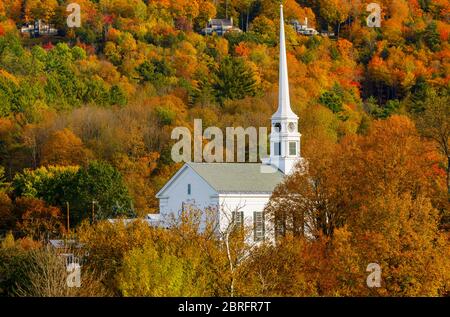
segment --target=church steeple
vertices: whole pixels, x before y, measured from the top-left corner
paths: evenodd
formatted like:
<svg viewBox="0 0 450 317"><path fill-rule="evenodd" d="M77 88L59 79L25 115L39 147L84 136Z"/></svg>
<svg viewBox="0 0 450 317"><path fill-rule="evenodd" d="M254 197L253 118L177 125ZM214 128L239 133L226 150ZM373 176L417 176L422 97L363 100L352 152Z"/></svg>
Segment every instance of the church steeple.
<svg viewBox="0 0 450 317"><path fill-rule="evenodd" d="M279 88L278 105L278 109L276 113L272 116L272 119L277 119L294 118L298 119L297 115L291 110L289 90L289 86L288 73L286 52L285 33L284 20L283 9L283 5L280 5L280 40L279 63Z"/></svg>
<svg viewBox="0 0 450 317"><path fill-rule="evenodd" d="M298 131L298 117L291 109L290 101L286 49L284 24L283 7L281 4L280 9L280 45L279 68L279 89L278 108L272 117L272 128L270 138L270 158L265 162L277 168L285 174L289 174L293 171L296 164L301 159L300 152L300 139L301 135Z"/></svg>

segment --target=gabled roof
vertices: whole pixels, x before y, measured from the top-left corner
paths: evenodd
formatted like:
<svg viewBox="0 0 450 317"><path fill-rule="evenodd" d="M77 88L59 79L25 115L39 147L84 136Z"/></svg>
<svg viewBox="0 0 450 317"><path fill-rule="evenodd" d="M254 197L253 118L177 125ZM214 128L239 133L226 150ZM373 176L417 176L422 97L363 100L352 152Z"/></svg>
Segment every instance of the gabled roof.
<svg viewBox="0 0 450 317"><path fill-rule="evenodd" d="M279 183L283 181L284 175L281 171L277 170L272 173L262 173L261 168L262 164L258 163L186 163L213 188L220 193L231 193L235 192L256 193L271 193Z"/></svg>
<svg viewBox="0 0 450 317"><path fill-rule="evenodd" d="M49 240L49 245L57 249L67 248L71 247L80 248L83 246L82 244L73 239L66 240L60 239L51 239L53 240Z"/></svg>
<svg viewBox="0 0 450 317"><path fill-rule="evenodd" d="M185 164L166 184L156 195L157 198L161 198L162 193L174 182L183 171L189 168L198 174L210 187L219 193L272 193L276 186L283 181L285 175L280 171L267 166L261 170L262 163L195 163L191 162ZM268 169L274 173L267 173Z"/></svg>
<svg viewBox="0 0 450 317"><path fill-rule="evenodd" d="M211 19L210 22L211 25L215 25L232 26L233 24L233 23L231 19Z"/></svg>

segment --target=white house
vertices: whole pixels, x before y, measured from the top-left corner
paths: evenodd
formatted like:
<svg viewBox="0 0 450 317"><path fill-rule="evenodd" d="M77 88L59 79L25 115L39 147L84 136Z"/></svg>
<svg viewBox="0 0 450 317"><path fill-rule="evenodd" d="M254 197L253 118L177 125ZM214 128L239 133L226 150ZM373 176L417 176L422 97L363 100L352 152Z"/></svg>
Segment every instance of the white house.
<svg viewBox="0 0 450 317"><path fill-rule="evenodd" d="M298 116L291 110L290 101L284 27L283 10L281 5L280 34L279 89L278 109L271 118L272 126L270 137L270 156L264 159L259 163L186 163L166 184L155 196L159 199L160 209L160 222L173 216L177 217L182 210L188 210L187 206L192 205L200 209L211 209L217 211L217 219L219 228L223 229L227 227L232 219L253 227L253 233L250 239L255 242L274 238L269 233L269 223L264 214L264 209L275 187L282 181L284 177L292 172L296 164L302 160L300 153L300 134L298 130Z"/></svg>
<svg viewBox="0 0 450 317"><path fill-rule="evenodd" d="M41 36L46 35L50 36L59 34L58 33L58 29L54 28L51 24L47 24L41 20L39 19L34 21L34 23L30 23L26 24L21 27L21 33L24 34L28 33L32 37L37 37Z"/></svg>
<svg viewBox="0 0 450 317"><path fill-rule="evenodd" d="M294 27L294 28L298 34L304 35L308 36L319 35L319 32L315 29L308 26L308 19L309 18L305 17L304 24L302 24L296 20L295 19L292 23Z"/></svg>
<svg viewBox="0 0 450 317"><path fill-rule="evenodd" d="M229 18L231 19L209 19L207 26L203 29L201 30L201 34L206 35L211 35L215 33L216 34L222 37L225 33L230 32L241 32L243 31L233 25L233 18Z"/></svg>

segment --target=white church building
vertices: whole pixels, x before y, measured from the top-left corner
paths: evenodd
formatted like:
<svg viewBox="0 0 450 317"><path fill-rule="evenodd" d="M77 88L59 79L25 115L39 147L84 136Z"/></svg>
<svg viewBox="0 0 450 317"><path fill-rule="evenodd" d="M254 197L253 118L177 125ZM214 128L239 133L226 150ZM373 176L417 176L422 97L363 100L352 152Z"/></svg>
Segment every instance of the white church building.
<svg viewBox="0 0 450 317"><path fill-rule="evenodd" d="M278 108L271 118L272 127L270 137L270 156L263 159L261 163L186 163L165 185L156 195L159 200L160 213L158 217L158 221L175 217L179 217L182 211L187 210L186 206L193 206L201 210L217 210L218 230L223 230L229 226L231 219L252 228L251 241L256 242L273 239L273 231L270 227L271 225L264 214L265 207L268 202L275 187L282 182L284 177L292 173L297 163L302 160L300 153L300 134L298 130L298 117L291 109L289 91L283 11L282 5L280 11L280 45L279 68L279 89Z"/></svg>

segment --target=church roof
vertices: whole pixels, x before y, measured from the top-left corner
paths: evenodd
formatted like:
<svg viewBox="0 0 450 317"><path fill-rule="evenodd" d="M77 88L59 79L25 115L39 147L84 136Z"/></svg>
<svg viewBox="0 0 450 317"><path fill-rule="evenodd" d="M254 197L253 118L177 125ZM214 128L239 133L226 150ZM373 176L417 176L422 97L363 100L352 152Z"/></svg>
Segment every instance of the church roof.
<svg viewBox="0 0 450 317"><path fill-rule="evenodd" d="M284 175L281 171L277 170L272 173L265 173L261 171L261 167L266 167L259 163L186 163L212 187L219 193L230 192L248 192L271 193L279 183L283 181Z"/></svg>

